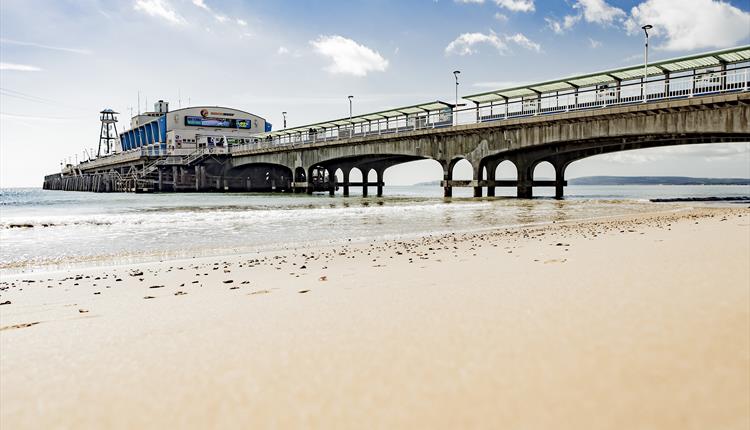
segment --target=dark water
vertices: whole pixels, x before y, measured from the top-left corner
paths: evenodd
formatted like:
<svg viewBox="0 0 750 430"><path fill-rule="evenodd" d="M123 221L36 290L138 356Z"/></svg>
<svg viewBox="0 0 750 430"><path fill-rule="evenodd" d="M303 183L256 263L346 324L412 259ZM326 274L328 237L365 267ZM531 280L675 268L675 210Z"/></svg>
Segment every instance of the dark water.
<svg viewBox="0 0 750 430"><path fill-rule="evenodd" d="M47 270L82 265L105 264L225 254L387 237L410 237L432 233L481 230L517 225L609 216L657 210L672 210L685 206L674 203L650 203L651 198L733 197L750 195L750 186L571 186L566 188L566 200L560 201L543 197L527 200L508 198L472 199L470 189L454 189L454 199L442 199L442 189L436 186L390 187L385 188L386 197L371 198L296 194L103 194L22 189L0 189L0 270L4 273L32 270ZM553 191L539 189L536 194L550 196ZM497 189L501 193L514 191Z"/></svg>

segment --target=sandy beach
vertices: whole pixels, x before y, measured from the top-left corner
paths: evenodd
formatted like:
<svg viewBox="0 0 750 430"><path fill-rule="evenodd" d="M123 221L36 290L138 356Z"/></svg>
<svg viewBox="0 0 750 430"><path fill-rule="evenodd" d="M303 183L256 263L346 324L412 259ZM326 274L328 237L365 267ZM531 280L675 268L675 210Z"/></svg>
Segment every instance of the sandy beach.
<svg viewBox="0 0 750 430"><path fill-rule="evenodd" d="M496 428L519 429L748 429L750 424L750 211L745 207L688 207L684 210L465 234L437 235L402 241L379 241L316 249L293 249L287 251L3 277L0 288L0 428Z"/></svg>

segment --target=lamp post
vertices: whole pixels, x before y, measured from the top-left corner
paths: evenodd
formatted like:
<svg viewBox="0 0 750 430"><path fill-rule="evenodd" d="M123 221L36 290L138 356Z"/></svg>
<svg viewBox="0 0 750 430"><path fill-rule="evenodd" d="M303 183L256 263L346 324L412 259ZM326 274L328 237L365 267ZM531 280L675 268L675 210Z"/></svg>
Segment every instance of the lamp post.
<svg viewBox="0 0 750 430"><path fill-rule="evenodd" d="M454 70L453 73L455 80L455 98L454 113L453 118L454 116L454 125L458 124L457 112L458 108L458 87L459 85L458 76L461 72L458 70Z"/></svg>
<svg viewBox="0 0 750 430"><path fill-rule="evenodd" d="M349 118L351 122L352 116L352 99L355 97L351 95L348 96L349 104Z"/></svg>
<svg viewBox="0 0 750 430"><path fill-rule="evenodd" d="M649 37L648 30L652 29L653 25L648 24L641 27L643 28L645 35L645 43L644 62L643 85L642 83L643 100L644 104L647 100L647 90L646 85L648 74L648 57Z"/></svg>
<svg viewBox="0 0 750 430"><path fill-rule="evenodd" d="M283 119L283 128L286 129L287 127L287 121L286 117L287 113L285 110L283 113L282 111Z"/></svg>

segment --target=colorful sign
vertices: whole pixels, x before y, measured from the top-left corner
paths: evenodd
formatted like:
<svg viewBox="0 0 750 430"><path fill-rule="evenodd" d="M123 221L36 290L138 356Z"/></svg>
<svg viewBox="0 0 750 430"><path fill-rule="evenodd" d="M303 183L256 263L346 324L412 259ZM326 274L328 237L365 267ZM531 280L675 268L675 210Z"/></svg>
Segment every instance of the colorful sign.
<svg viewBox="0 0 750 430"><path fill-rule="evenodd" d="M234 119L220 118L196 116L185 116L185 126L208 127L237 128L240 129L251 129L252 123L250 119Z"/></svg>

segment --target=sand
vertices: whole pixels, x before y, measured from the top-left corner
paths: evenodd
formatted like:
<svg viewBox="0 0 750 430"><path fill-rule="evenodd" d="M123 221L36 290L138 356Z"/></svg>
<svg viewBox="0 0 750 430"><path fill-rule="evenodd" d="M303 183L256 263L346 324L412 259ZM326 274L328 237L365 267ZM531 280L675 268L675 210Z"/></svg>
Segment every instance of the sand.
<svg viewBox="0 0 750 430"><path fill-rule="evenodd" d="M750 429L750 208L706 208L480 233L434 236L405 241L384 241L325 248L84 270L1 279L0 304L0 428L291 428Z"/></svg>

